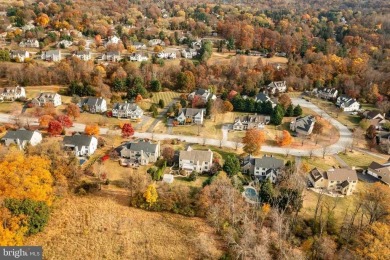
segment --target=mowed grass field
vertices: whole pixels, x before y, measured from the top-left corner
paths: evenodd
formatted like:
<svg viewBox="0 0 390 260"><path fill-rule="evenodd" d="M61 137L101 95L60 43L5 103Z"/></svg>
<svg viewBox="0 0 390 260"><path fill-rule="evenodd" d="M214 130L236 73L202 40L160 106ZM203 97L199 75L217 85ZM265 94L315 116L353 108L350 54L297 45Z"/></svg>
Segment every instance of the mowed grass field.
<svg viewBox="0 0 390 260"><path fill-rule="evenodd" d="M161 99L164 101L165 105L166 106L176 98L177 98L182 94L180 93L171 91L168 91L164 92L159 92L153 93L153 97L149 99L146 99L141 102L141 108L144 109L149 109L152 103L158 104L159 100Z"/></svg>
<svg viewBox="0 0 390 260"><path fill-rule="evenodd" d="M340 153L337 155L351 167L367 168L371 163L373 161L375 161L379 163L384 163L388 160L371 155L369 154L354 150L351 152L348 151L345 155L344 153Z"/></svg>

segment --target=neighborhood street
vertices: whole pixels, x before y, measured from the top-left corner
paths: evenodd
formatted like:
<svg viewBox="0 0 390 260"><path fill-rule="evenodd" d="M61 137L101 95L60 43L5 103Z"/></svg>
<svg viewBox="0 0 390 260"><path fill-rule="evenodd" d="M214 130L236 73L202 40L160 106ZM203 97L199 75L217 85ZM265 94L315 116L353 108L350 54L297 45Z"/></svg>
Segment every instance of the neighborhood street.
<svg viewBox="0 0 390 260"><path fill-rule="evenodd" d="M261 151L267 153L274 153L286 155L301 156L310 156L311 153L314 156L321 157L324 155L332 155L344 151L345 147L351 146L352 140L352 134L347 127L331 117L324 111L312 103L300 98L292 98L293 105L298 105L309 108L320 115L331 123L340 133L340 137L337 142L327 147L307 150L287 147L266 146L262 146ZM195 136L189 136L158 133L152 133L153 128L160 120L156 118L155 122L149 127L148 132L135 132L134 137L141 138L146 138L156 140L178 139L189 143L193 143L209 145L226 147L234 149L243 147L243 144L227 140L227 127L223 125L222 130L223 135L222 140ZM15 116L0 113L0 122L15 122ZM72 131L84 132L85 124L76 123L69 129ZM100 128L100 134L112 134L119 135L121 130L110 130L107 128ZM20 120L28 120L30 125L38 125L38 120L35 118L28 118L21 115ZM171 105L170 103L165 109Z"/></svg>

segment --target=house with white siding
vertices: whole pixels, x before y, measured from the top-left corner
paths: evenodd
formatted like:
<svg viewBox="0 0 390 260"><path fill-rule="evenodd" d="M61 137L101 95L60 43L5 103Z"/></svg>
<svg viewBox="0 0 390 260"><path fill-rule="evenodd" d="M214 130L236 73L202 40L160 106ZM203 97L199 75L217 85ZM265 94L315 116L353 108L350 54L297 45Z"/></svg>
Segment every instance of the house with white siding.
<svg viewBox="0 0 390 260"><path fill-rule="evenodd" d="M114 103L112 109L112 115L113 117L124 118L129 118L134 120L138 120L142 118L144 111L135 103L130 103L124 102L126 103Z"/></svg>
<svg viewBox="0 0 390 260"><path fill-rule="evenodd" d="M42 134L38 131L31 131L23 129L19 129L19 130L12 131L8 131L5 135L5 136L1 138L1 142L6 146L15 145L20 149L24 149L28 143L29 144L33 146L34 146L38 144L42 141Z"/></svg>
<svg viewBox="0 0 390 260"><path fill-rule="evenodd" d="M88 156L92 155L96 151L98 143L98 141L96 137L82 134L76 134L72 136L65 136L63 140L63 143L65 150L73 152L76 156Z"/></svg>
<svg viewBox="0 0 390 260"><path fill-rule="evenodd" d="M273 183L275 183L281 171L284 166L284 161L271 156L264 155L262 158L251 157L253 156L249 155L242 160L241 166L242 172L254 177L261 181L268 179Z"/></svg>
<svg viewBox="0 0 390 260"><path fill-rule="evenodd" d="M190 146L184 151L180 151L179 158L179 168L186 171L187 173L191 173L193 171L199 172L200 173L205 172L209 172L212 165L213 157L213 153L210 149L206 151L202 150L193 150Z"/></svg>

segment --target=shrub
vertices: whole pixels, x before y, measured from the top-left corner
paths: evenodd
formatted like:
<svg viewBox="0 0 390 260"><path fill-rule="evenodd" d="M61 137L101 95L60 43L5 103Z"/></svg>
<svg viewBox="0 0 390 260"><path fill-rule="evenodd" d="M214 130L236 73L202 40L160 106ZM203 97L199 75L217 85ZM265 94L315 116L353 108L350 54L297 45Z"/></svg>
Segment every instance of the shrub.
<svg viewBox="0 0 390 260"><path fill-rule="evenodd" d="M87 182L83 181L75 190L76 194L82 195L79 193L84 191L81 190L84 190L86 194L87 193L93 193L99 190L100 188L98 183L94 182Z"/></svg>
<svg viewBox="0 0 390 260"><path fill-rule="evenodd" d="M195 181L197 179L198 175L199 174L195 171L191 172L191 173L188 178L189 181Z"/></svg>

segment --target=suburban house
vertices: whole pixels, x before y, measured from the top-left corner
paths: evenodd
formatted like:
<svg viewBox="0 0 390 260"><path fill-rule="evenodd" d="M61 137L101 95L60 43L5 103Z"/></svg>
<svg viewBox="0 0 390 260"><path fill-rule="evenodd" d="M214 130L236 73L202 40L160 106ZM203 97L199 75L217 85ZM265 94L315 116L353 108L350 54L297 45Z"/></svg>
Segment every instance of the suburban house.
<svg viewBox="0 0 390 260"><path fill-rule="evenodd" d="M362 114L363 118L364 118L370 121L370 125L375 125L378 130L386 121L384 112L383 114L378 111L373 110L371 111L364 111Z"/></svg>
<svg viewBox="0 0 390 260"><path fill-rule="evenodd" d="M147 47L144 43L138 42L133 42L133 44L132 44L135 48L135 49L139 50L142 49L146 49Z"/></svg>
<svg viewBox="0 0 390 260"><path fill-rule="evenodd" d="M270 121L270 116L260 115L255 114L253 115L249 115L237 117L234 121L233 126L233 130L245 130L255 128L259 129L263 129L265 124L266 126Z"/></svg>
<svg viewBox="0 0 390 260"><path fill-rule="evenodd" d="M187 59L191 59L195 57L195 55L196 57L198 53L197 50L193 49L183 49L181 53L182 57Z"/></svg>
<svg viewBox="0 0 390 260"><path fill-rule="evenodd" d="M193 92L188 95L188 100L192 101L195 97L199 98L203 103L208 103L206 102L210 99L214 100L216 99L216 95L212 94L210 90L207 90L199 88L197 90Z"/></svg>
<svg viewBox="0 0 390 260"><path fill-rule="evenodd" d="M107 41L105 45L106 47L111 44L117 44L121 42L121 39L118 37L114 35L115 36L109 36Z"/></svg>
<svg viewBox="0 0 390 260"><path fill-rule="evenodd" d="M129 56L129 60L131 61L135 61L140 62L149 60L148 59L148 57L146 56L144 56L140 54L133 53L133 54Z"/></svg>
<svg viewBox="0 0 390 260"><path fill-rule="evenodd" d="M87 98L83 98L78 105L81 109L87 111L91 113L102 113L107 111L107 105L106 100L101 97L85 97Z"/></svg>
<svg viewBox="0 0 390 260"><path fill-rule="evenodd" d="M242 172L251 175L260 180L270 179L272 183L275 183L280 172L284 165L284 161L276 158L271 155L271 156L264 155L262 158L256 158L249 155L243 159L241 164Z"/></svg>
<svg viewBox="0 0 390 260"><path fill-rule="evenodd" d="M49 103L53 104L54 106L55 107L56 107L62 104L61 97L59 94L51 92L42 92L44 93L40 93L38 97L35 98L31 101L34 105L39 106L43 106Z"/></svg>
<svg viewBox="0 0 390 260"><path fill-rule="evenodd" d="M296 118L292 121L290 123L290 130L294 131L299 134L308 135L309 135L312 133L316 120L314 116L310 115L306 116L301 116Z"/></svg>
<svg viewBox="0 0 390 260"><path fill-rule="evenodd" d="M17 62L24 62L26 58L30 58L30 56L29 52L21 50L12 50L10 53L10 57L11 59L16 61Z"/></svg>
<svg viewBox="0 0 390 260"><path fill-rule="evenodd" d="M116 62L120 60L121 60L121 53L118 51L110 51L112 52L107 52L102 55L102 60L105 61L109 61Z"/></svg>
<svg viewBox="0 0 390 260"><path fill-rule="evenodd" d="M317 91L318 97L329 100L336 99L338 94L338 90L334 88L324 88Z"/></svg>
<svg viewBox="0 0 390 260"><path fill-rule="evenodd" d="M93 154L96 150L97 149L98 141L96 137L82 134L76 134L72 136L65 136L63 140L64 149L72 151L77 156L89 156Z"/></svg>
<svg viewBox="0 0 390 260"><path fill-rule="evenodd" d="M264 93L261 92L256 95L254 100L257 102L266 103L264 102L269 102L271 103L273 108L277 105L272 101L270 97Z"/></svg>
<svg viewBox="0 0 390 260"><path fill-rule="evenodd" d="M19 46L23 48L39 48L39 43L37 39L27 39L19 43Z"/></svg>
<svg viewBox="0 0 390 260"><path fill-rule="evenodd" d="M20 98L26 98L26 94L25 89L24 87L16 86L17 87L12 87L4 88L1 94L0 95L0 100L13 101Z"/></svg>
<svg viewBox="0 0 390 260"><path fill-rule="evenodd" d="M136 120L141 119L143 115L144 112L143 111L137 104L133 103L128 103L124 102L126 103L114 103L113 106L112 111L112 115L113 117L124 118L130 118Z"/></svg>
<svg viewBox="0 0 390 260"><path fill-rule="evenodd" d="M277 92L282 93L287 91L287 88L286 81L275 81L271 83L267 86L268 91L272 94L275 94Z"/></svg>
<svg viewBox="0 0 390 260"><path fill-rule="evenodd" d="M134 164L145 165L156 162L160 155L160 142L154 143L150 142L152 141L143 140L128 142L121 146L119 151L121 158L126 158L133 162Z"/></svg>
<svg viewBox="0 0 390 260"><path fill-rule="evenodd" d="M200 49L202 46L202 41L201 39L197 39L197 40L192 42L191 45L192 48L195 49Z"/></svg>
<svg viewBox="0 0 390 260"><path fill-rule="evenodd" d="M51 50L47 51L43 51L41 55L41 59L47 61L52 61L56 62L61 60L61 51L59 50Z"/></svg>
<svg viewBox="0 0 390 260"><path fill-rule="evenodd" d="M355 170L344 168L331 169L327 171L323 172L315 168L309 172L309 181L311 185L315 188L325 189L331 192L339 192L344 195L351 195L355 191L358 180L358 178Z"/></svg>
<svg viewBox="0 0 390 260"><path fill-rule="evenodd" d="M1 137L1 142L7 146L11 145L12 144L17 145L19 149L24 149L28 143L29 144L33 146L34 146L38 144L42 141L42 134L38 131L31 131L23 129L19 129L19 130L12 131L8 131L2 139Z"/></svg>
<svg viewBox="0 0 390 260"><path fill-rule="evenodd" d="M188 108L182 108L184 109L180 109L177 118L176 116L176 120L180 123L179 124L183 125L187 123L203 124L203 122L205 111L204 109Z"/></svg>
<svg viewBox="0 0 390 260"><path fill-rule="evenodd" d="M73 45L73 42L68 40L60 40L62 41L58 42L57 47L60 48L68 48Z"/></svg>
<svg viewBox="0 0 390 260"><path fill-rule="evenodd" d="M366 173L376 178L382 182L388 185L390 185L390 163L389 161L383 164L378 163L373 161L368 167L366 171Z"/></svg>
<svg viewBox="0 0 390 260"><path fill-rule="evenodd" d="M206 151L202 150L193 150L190 146L184 151L180 151L179 158L179 168L186 171L187 173L191 173L193 171L200 172L198 173L206 172L210 171L210 169L212 165L213 157L213 153L210 149Z"/></svg>
<svg viewBox="0 0 390 260"><path fill-rule="evenodd" d="M149 41L148 44L148 45L152 47L157 45L164 46L165 46L165 43L160 39L153 39Z"/></svg>
<svg viewBox="0 0 390 260"><path fill-rule="evenodd" d="M91 59L91 55L90 51L77 51L74 53L74 57L75 56L81 60L86 61L92 60Z"/></svg>
<svg viewBox="0 0 390 260"><path fill-rule="evenodd" d="M176 59L176 53L174 52L169 53L167 52L159 52L157 55L158 58L165 59Z"/></svg>
<svg viewBox="0 0 390 260"><path fill-rule="evenodd" d="M359 110L360 106L360 103L356 101L357 100L344 95L338 97L336 102L336 106L337 106L344 110L342 111L348 112L355 111Z"/></svg>

